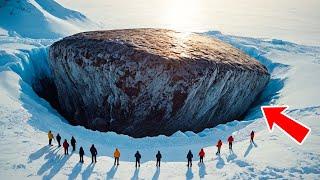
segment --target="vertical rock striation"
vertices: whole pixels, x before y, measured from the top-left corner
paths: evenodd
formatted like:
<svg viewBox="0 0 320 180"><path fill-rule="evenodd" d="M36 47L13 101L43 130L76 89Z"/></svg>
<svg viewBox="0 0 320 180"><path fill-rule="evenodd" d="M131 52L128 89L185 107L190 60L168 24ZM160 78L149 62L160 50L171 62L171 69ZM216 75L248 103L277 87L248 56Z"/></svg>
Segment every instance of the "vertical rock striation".
<svg viewBox="0 0 320 180"><path fill-rule="evenodd" d="M57 88L59 102L64 116L73 124L82 125L88 128L103 131L113 131L135 137L152 136L160 134L170 135L178 130L184 131L188 130L200 131L207 127L211 127L234 119L242 115L267 84L270 76L265 67L255 60L229 45L213 38L190 33L183 33L161 29L128 29L124 30L97 31L80 33L63 39L53 44L50 48L50 65L54 75L54 81Z"/></svg>

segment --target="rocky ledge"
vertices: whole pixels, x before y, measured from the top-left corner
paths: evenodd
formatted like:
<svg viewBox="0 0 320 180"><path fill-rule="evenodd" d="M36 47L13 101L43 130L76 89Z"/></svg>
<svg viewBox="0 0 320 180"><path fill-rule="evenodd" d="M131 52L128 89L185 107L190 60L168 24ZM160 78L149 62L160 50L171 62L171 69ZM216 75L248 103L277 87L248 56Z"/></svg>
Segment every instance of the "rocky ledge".
<svg viewBox="0 0 320 180"><path fill-rule="evenodd" d="M191 33L183 33L170 30L158 29L126 29L122 30L95 31L79 33L65 38L55 43L50 47L49 60L58 94L58 99L62 113L71 124L84 126L91 129L102 131L111 131L136 137L151 136L162 134L170 135L179 130L184 131L190 130L197 132L207 128L239 118L248 108L269 81L270 76L266 68L257 61L230 45L213 38Z"/></svg>

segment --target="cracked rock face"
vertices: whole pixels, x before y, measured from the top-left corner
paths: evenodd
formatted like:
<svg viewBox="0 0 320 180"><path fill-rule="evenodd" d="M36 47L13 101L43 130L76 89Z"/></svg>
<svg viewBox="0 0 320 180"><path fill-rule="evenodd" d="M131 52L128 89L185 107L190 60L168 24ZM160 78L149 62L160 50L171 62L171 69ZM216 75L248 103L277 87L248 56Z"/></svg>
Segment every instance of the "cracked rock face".
<svg viewBox="0 0 320 180"><path fill-rule="evenodd" d="M197 132L210 127L233 120L241 116L249 107L256 97L268 83L270 76L265 67L257 61L233 47L216 39L196 34L184 33L161 29L128 29L124 30L97 31L80 33L65 38L53 44L50 48L49 54L50 64L54 77L54 81L57 88L59 102L64 116L73 124L101 131L113 131L135 137L152 136L161 134L170 135L179 130L184 131L191 130Z"/></svg>

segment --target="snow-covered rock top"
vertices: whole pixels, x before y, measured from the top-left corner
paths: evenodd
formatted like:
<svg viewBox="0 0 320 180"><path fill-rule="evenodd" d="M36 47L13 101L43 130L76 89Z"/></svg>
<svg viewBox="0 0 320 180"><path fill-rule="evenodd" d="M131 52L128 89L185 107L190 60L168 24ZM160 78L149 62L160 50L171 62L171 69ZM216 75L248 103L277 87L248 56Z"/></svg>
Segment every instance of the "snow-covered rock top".
<svg viewBox="0 0 320 180"><path fill-rule="evenodd" d="M199 131L234 119L239 117L245 112L256 97L263 89L269 80L270 76L265 67L257 61L233 47L216 39L197 34L176 32L171 30L157 29L126 29L124 30L94 31L81 33L65 38L53 44L50 48L50 62L58 92L59 100L63 115L73 124L78 124L93 129L104 131L113 131L137 137L150 136L161 134L169 135L179 130L184 131Z"/></svg>

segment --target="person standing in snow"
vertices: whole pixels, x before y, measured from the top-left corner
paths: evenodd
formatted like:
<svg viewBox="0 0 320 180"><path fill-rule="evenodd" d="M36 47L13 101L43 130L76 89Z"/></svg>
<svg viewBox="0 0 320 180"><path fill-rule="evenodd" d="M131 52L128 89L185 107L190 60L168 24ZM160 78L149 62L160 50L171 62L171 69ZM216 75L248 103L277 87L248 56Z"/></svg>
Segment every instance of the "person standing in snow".
<svg viewBox="0 0 320 180"><path fill-rule="evenodd" d="M94 148L94 144L93 143L90 149L90 150L92 157L92 163L96 162L95 163L97 162L96 158L97 154L97 151L95 147Z"/></svg>
<svg viewBox="0 0 320 180"><path fill-rule="evenodd" d="M61 147L61 142L60 144L61 139L61 135L60 137L59 132L56 137L56 139L58 143L58 147Z"/></svg>
<svg viewBox="0 0 320 180"><path fill-rule="evenodd" d="M254 143L254 138L255 132L253 130L250 135L251 139L250 140L251 143Z"/></svg>
<svg viewBox="0 0 320 180"><path fill-rule="evenodd" d="M80 147L79 152L80 159L80 163L84 163L83 157L84 155L84 151L82 147Z"/></svg>
<svg viewBox="0 0 320 180"><path fill-rule="evenodd" d="M218 149L216 155L220 155L221 145L222 147L222 142L219 138L219 140L216 146L217 146Z"/></svg>
<svg viewBox="0 0 320 180"><path fill-rule="evenodd" d="M159 150L158 153L156 155L156 161L157 159L156 166L159 167L160 167L160 163L162 156Z"/></svg>
<svg viewBox="0 0 320 180"><path fill-rule="evenodd" d="M54 139L54 136L51 131L48 132L49 146L52 146L52 139Z"/></svg>
<svg viewBox="0 0 320 180"><path fill-rule="evenodd" d="M72 151L75 151L76 143L76 141L74 137L72 135L71 141L71 145L73 149Z"/></svg>
<svg viewBox="0 0 320 180"><path fill-rule="evenodd" d="M205 153L203 149L204 148L202 148L199 153L200 161L200 163L203 163L203 159L205 155Z"/></svg>
<svg viewBox="0 0 320 180"><path fill-rule="evenodd" d="M232 144L234 140L233 136L232 135L228 137L229 146L229 150L233 151L232 150Z"/></svg>
<svg viewBox="0 0 320 180"><path fill-rule="evenodd" d="M68 155L68 149L69 145L66 139L65 138L63 145L65 155Z"/></svg>
<svg viewBox="0 0 320 180"><path fill-rule="evenodd" d="M193 155L191 151L190 149L187 155L188 164L187 165L188 167L192 167L192 161Z"/></svg>
<svg viewBox="0 0 320 180"><path fill-rule="evenodd" d="M140 167L140 162L141 156L138 150L135 154L136 161L135 166L137 169L137 166Z"/></svg>
<svg viewBox="0 0 320 180"><path fill-rule="evenodd" d="M115 152L114 153L114 166L117 165L118 166L119 165L120 151L116 148Z"/></svg>

